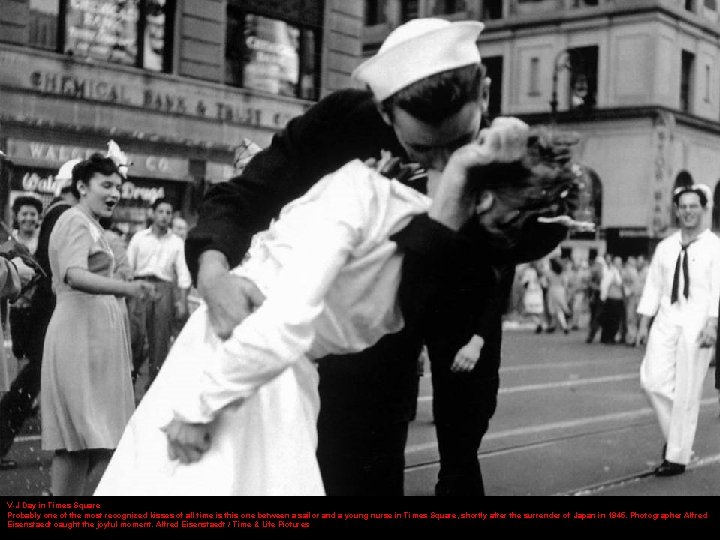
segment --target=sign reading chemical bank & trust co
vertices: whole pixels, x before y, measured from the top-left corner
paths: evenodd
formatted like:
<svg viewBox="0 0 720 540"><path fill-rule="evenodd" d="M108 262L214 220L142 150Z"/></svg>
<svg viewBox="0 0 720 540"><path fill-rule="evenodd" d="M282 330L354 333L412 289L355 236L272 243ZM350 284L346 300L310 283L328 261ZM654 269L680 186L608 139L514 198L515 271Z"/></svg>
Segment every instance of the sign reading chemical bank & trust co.
<svg viewBox="0 0 720 540"><path fill-rule="evenodd" d="M176 115L199 117L212 121L274 129L282 129L289 119L302 113L309 105L294 99L260 95L203 81L179 79L168 75L149 75L145 73L138 73L133 69L114 65L112 70L103 66L62 61L25 52L4 51L0 56L0 86L25 90L83 101L100 102Z"/></svg>

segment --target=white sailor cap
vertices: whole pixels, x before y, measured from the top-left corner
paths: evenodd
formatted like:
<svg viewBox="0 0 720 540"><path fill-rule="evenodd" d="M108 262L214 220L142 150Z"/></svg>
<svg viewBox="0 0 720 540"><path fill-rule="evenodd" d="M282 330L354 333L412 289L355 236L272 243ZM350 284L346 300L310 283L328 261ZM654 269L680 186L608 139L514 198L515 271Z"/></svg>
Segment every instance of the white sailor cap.
<svg viewBox="0 0 720 540"><path fill-rule="evenodd" d="M56 176L55 175L56 180L70 181L72 177L72 171L75 165L79 164L82 159L73 159L66 162L60 167L58 172Z"/></svg>
<svg viewBox="0 0 720 540"><path fill-rule="evenodd" d="M704 206L708 208L712 206L713 200L712 190L706 184L700 183L692 183L694 184L680 186L674 189L672 199L673 203L677 204L681 195L685 193L696 193L700 198L702 203L703 198L705 202Z"/></svg>
<svg viewBox="0 0 720 540"><path fill-rule="evenodd" d="M411 84L432 75L471 64L480 63L481 59L476 41L485 25L480 21L462 21L452 22L437 18L412 19L389 34L376 54L358 66L352 73L353 78L368 85L378 101L382 101Z"/></svg>

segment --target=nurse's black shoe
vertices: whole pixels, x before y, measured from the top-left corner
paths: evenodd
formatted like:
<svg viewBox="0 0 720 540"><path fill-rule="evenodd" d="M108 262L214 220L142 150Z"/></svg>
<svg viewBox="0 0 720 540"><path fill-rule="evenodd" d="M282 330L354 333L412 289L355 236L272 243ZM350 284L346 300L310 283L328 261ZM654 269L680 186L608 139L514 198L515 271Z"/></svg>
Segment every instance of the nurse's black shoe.
<svg viewBox="0 0 720 540"><path fill-rule="evenodd" d="M665 460L653 471L655 476L663 476L661 477L678 475L684 473L686 469L685 465L672 462Z"/></svg>

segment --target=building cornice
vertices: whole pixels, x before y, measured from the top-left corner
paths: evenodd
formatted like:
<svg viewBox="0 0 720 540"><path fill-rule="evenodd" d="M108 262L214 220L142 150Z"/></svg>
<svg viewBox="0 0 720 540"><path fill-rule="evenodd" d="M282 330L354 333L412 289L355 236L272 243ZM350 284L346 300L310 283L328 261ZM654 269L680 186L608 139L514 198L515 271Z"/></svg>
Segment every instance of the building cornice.
<svg viewBox="0 0 720 540"><path fill-rule="evenodd" d="M560 111L556 113L556 122L558 126L565 124L588 124L621 120L655 119L662 114L672 114L677 124L700 130L715 135L720 135L720 121L711 120L699 117L674 109L662 106L651 105L647 106L621 107L596 109L587 112L574 110ZM531 125L544 124L551 124L551 115L549 111L541 113L520 113L513 115Z"/></svg>
<svg viewBox="0 0 720 540"><path fill-rule="evenodd" d="M675 24L685 26L720 39L720 25L701 16L660 0L627 0L603 6L584 9L567 9L521 15L514 15L501 19L484 21L486 26L479 39L480 43L505 38L517 32L530 31L536 28L552 26L561 29L566 26L568 30L574 30L587 24L592 28L597 28L597 20L606 19L606 26L616 25L620 19L645 15L668 19Z"/></svg>

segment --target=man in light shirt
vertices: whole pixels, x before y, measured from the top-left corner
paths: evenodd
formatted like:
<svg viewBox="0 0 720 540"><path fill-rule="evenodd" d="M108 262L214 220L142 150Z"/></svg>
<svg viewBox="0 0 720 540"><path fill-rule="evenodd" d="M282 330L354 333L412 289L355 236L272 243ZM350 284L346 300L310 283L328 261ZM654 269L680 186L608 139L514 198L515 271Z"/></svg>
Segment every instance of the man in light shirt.
<svg viewBox="0 0 720 540"><path fill-rule="evenodd" d="M641 384L655 412L665 440L662 463L653 471L656 476L670 476L683 473L691 458L704 380L708 370L716 339L720 293L720 239L708 229L704 222L712 195L708 187L701 184L678 187L673 194L674 209L681 229L659 243L652 259L637 312L642 315L636 340L641 344L647 342L646 353L640 368Z"/></svg>
<svg viewBox="0 0 720 540"><path fill-rule="evenodd" d="M152 281L156 286L156 297L145 301L132 299L129 303L133 365L133 377L136 378L145 359L144 355L146 339L149 356L149 378L148 385L153 381L166 357L169 349L173 328L173 324L176 319L184 320L187 312L187 294L191 284L191 278L185 261L183 240L170 230L174 208L171 202L165 199L157 199L152 206L152 225L147 229L139 231L133 236L128 246L127 255L134 274L134 278Z"/></svg>
<svg viewBox="0 0 720 540"><path fill-rule="evenodd" d="M600 288L600 299L602 303L602 314L600 315L601 337L601 343L608 344L613 344L617 342L616 338L622 322L622 319L625 308L623 285L621 272L623 264L622 257L616 255L612 257L611 262L603 272Z"/></svg>

